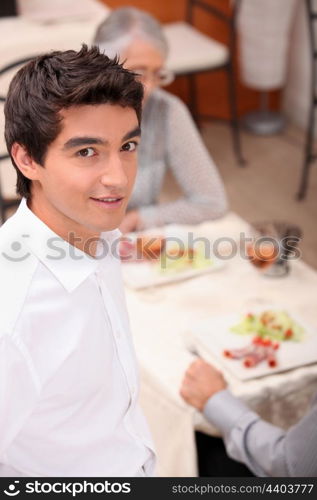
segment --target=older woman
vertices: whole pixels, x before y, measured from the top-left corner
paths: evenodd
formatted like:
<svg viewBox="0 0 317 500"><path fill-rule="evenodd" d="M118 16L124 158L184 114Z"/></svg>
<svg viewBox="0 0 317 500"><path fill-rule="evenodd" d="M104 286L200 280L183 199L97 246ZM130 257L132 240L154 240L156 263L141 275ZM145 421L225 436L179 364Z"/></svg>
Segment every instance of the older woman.
<svg viewBox="0 0 317 500"><path fill-rule="evenodd" d="M127 232L172 223L182 223L193 224L220 217L227 211L227 203L224 188L217 169L201 139L198 131L186 107L181 100L159 87L172 81L172 76L165 68L168 46L160 24L149 14L138 9L126 7L114 10L98 28L94 41L108 56L113 57L117 54L127 68L137 73L144 86L145 95L143 108L142 139L139 151L139 168L135 186L121 230ZM183 192L183 196L175 201L158 204L158 200L167 168L171 170Z"/></svg>

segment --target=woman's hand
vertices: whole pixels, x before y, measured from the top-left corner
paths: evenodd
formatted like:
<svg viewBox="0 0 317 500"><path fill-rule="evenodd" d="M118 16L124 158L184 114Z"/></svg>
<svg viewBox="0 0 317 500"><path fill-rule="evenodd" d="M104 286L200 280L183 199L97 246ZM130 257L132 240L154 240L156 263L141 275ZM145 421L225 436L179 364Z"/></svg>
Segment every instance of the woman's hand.
<svg viewBox="0 0 317 500"><path fill-rule="evenodd" d="M124 234L131 232L133 232L137 230L140 220L139 214L137 210L132 210L128 212L127 212L120 226L119 227L120 231Z"/></svg>
<svg viewBox="0 0 317 500"><path fill-rule="evenodd" d="M202 411L209 398L218 392L226 388L226 382L222 374L211 365L199 358L192 363L187 370L183 379L180 391L181 395L185 401L199 410Z"/></svg>

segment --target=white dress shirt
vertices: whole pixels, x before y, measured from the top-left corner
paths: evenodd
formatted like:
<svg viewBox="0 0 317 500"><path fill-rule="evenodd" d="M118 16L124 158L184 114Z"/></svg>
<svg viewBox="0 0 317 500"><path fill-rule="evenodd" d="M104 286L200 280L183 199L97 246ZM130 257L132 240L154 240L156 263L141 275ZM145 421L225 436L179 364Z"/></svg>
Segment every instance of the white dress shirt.
<svg viewBox="0 0 317 500"><path fill-rule="evenodd" d="M93 258L61 239L30 211L23 199L17 212L0 229L0 475L43 476L124 476L153 475L154 456L151 438L137 401L139 388L138 375L125 304L119 259L110 254ZM110 245L121 233L117 230L101 234L105 244L99 246L105 255L105 245Z"/></svg>

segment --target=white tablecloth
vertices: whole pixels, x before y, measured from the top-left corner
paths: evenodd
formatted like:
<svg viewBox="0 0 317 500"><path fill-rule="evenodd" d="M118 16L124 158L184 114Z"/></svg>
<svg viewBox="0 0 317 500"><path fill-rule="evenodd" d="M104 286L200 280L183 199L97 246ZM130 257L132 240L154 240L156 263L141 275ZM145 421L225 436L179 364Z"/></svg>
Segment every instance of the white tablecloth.
<svg viewBox="0 0 317 500"><path fill-rule="evenodd" d="M191 341L188 326L199 320L221 314L244 311L262 303L281 304L300 316L310 325L317 328L317 273L299 260L291 262L291 273L285 278L269 278L264 276L247 261L237 256L227 261L223 269L197 278L161 287L140 291L126 290L132 329L141 372L141 404L150 424L158 454L158 474L165 476L195 476L197 472L194 430L199 429L216 436L218 432L207 423L200 414L185 404L179 395L179 388L185 370L193 358L187 347ZM251 381L242 382L228 373L224 373L233 393L242 399L268 421L286 428L296 422L307 410L312 394L317 390L317 364ZM248 228L246 223L232 212L221 220L203 224L192 229L198 233L214 239L220 236L232 237L238 241L240 232ZM205 359L215 362L210 353L203 352ZM316 341L316 362L317 358L317 345Z"/></svg>

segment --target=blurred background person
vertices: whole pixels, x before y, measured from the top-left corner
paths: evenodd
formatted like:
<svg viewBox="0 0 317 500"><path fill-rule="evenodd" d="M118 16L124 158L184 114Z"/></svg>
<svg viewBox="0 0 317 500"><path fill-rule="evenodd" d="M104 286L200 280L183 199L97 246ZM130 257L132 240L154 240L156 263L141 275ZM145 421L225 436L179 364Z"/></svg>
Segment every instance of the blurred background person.
<svg viewBox="0 0 317 500"><path fill-rule="evenodd" d="M185 373L180 392L185 401L203 413L206 418L222 433L228 455L234 459L245 464L255 475L265 477L315 477L317 473L317 393L310 410L298 423L286 431L262 420L256 413L252 411L242 402L230 393L223 375L211 365L200 358L193 362ZM206 468L215 469L215 465L206 454L205 458ZM205 434L205 439L208 443L209 437ZM213 459L212 453L211 444L210 453ZM209 441L213 443L213 437Z"/></svg>
<svg viewBox="0 0 317 500"><path fill-rule="evenodd" d="M128 232L171 223L182 223L193 224L220 217L227 212L227 200L223 184L216 167L207 150L188 110L180 99L160 88L172 81L173 75L164 68L168 51L167 42L159 22L149 14L136 8L125 7L114 10L97 29L94 41L108 56L112 57L118 54L125 67L138 73L145 90L143 107L142 138L139 150L139 167L135 187L128 207L128 211L120 229L124 232ZM175 201L160 204L158 201L167 168L170 169L183 192L183 196Z"/></svg>

